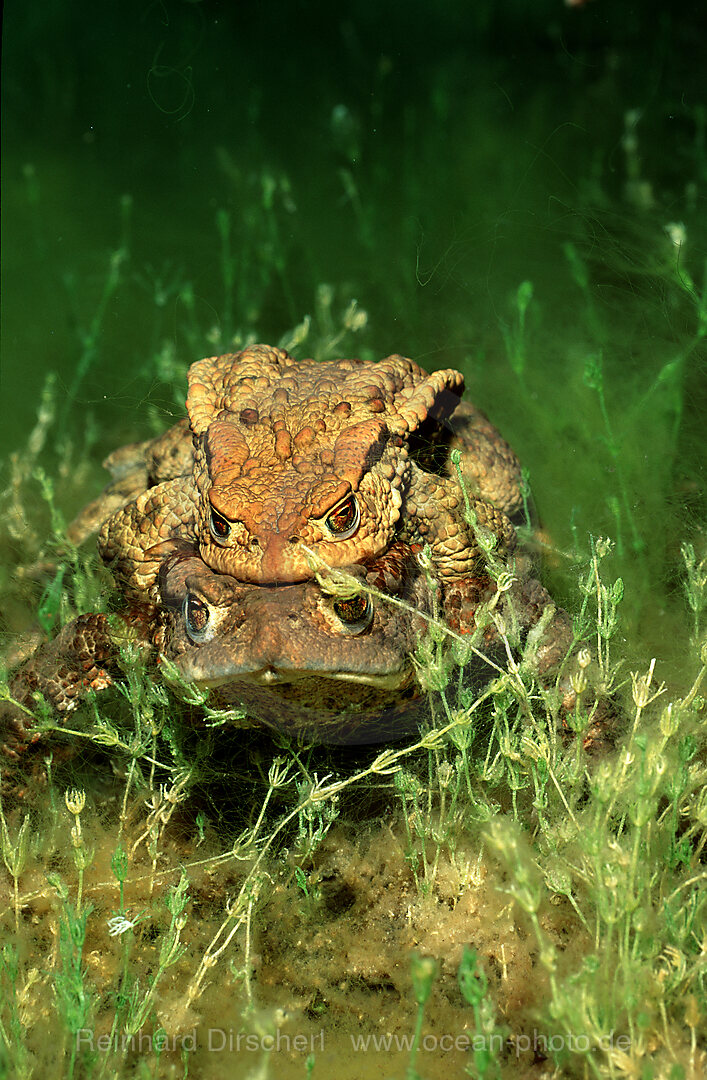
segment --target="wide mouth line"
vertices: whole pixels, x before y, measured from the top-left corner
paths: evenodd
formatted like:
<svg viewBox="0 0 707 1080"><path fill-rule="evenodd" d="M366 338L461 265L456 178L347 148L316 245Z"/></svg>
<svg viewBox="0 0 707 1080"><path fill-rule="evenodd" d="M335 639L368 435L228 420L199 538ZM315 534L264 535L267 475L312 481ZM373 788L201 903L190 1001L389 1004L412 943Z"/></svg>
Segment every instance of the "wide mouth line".
<svg viewBox="0 0 707 1080"><path fill-rule="evenodd" d="M202 677L197 677L192 680L203 688L213 689L232 684L242 683L263 688L279 688L298 683L308 679L350 683L382 689L399 689L408 679L412 672L411 666L406 664L395 671L383 674L371 674L352 672L316 672L270 667L262 668L256 671Z"/></svg>

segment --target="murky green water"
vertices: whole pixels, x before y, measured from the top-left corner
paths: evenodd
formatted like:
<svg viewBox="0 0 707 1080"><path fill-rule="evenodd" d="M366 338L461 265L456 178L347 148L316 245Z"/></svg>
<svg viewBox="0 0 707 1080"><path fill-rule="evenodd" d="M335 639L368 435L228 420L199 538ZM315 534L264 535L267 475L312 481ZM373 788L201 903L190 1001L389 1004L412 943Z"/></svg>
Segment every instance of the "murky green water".
<svg viewBox="0 0 707 1080"><path fill-rule="evenodd" d="M456 366L465 372L469 392L521 455L551 548L547 572L554 595L576 611L576 552L588 552L589 534L610 536L617 544L606 571L626 581L622 649L630 659L657 657L656 677L681 693L697 669L683 594L682 542L689 540L704 558L705 536L707 102L699 5L642 4L622 11L602 0L567 8L561 1L384 5L359 2L342 9L320 3L128 2L117 5L7 0L3 30L3 281L1 458L24 449L50 375L54 416L38 461L56 481L59 506L67 519L106 482L100 460L119 444L160 431L181 413L186 367L196 358L238 347L248 337L277 344L311 319L295 354L380 356L400 351L429 368ZM1 629L5 638L32 619L44 582L15 582L7 572ZM342 332L353 299L368 320L357 332ZM2 550L21 562L20 527Z"/></svg>

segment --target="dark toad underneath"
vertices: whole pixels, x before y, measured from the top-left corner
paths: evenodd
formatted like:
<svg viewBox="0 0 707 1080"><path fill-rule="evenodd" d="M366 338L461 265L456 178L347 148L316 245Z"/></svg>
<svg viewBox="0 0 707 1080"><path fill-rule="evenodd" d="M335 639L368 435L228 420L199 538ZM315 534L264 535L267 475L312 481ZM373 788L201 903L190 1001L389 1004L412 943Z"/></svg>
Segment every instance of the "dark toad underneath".
<svg viewBox="0 0 707 1080"><path fill-rule="evenodd" d="M241 705L254 721L321 742L375 742L406 732L424 712L423 692L412 657L433 616L449 622L457 642L475 642L469 670L477 683L497 673L506 656L497 623L491 618L477 631L477 615L491 606L501 618L513 619L524 635L538 624L551 599L534 578L519 579L500 595L488 574L446 581L432 579L420 551L397 542L386 555L368 564L352 565L333 577L274 588L244 584L227 575L216 574L187 549L166 559L159 572L160 605L133 605L120 620L97 614L79 616L21 667L10 684L14 704L4 705L0 730L5 752L15 757L26 747L35 694L39 691L61 716L71 712L88 689L102 691L120 675L119 650L125 640L139 641L159 663L168 660L172 672L211 690L215 705ZM555 607L536 647L536 673L547 682L572 641L568 615Z"/></svg>

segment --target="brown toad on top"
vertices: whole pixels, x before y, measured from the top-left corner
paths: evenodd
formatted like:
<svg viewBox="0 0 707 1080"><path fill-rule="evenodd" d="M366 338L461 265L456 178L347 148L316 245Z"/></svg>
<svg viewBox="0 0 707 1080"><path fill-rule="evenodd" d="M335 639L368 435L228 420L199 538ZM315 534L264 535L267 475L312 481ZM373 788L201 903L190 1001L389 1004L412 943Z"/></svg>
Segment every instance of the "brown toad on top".
<svg viewBox="0 0 707 1080"><path fill-rule="evenodd" d="M158 568L174 539L197 540L201 557L211 568L251 583L292 583L311 577L311 550L332 567L374 558L385 552L397 536L412 543L428 541L441 573L465 573L479 553L463 520L463 500L457 483L442 469L434 473L419 466L411 451L415 439L424 461L427 439L432 446L444 430L448 447L456 441L464 452L463 465L479 520L496 534L502 547L513 546L513 530L504 513L515 511L520 500L519 467L514 455L484 417L460 399L463 377L452 369L428 375L412 361L396 355L374 363L343 359L331 362L297 361L282 350L258 344L235 354L201 360L190 367L187 408L193 443L192 470L187 472L188 454L173 455L181 471L149 487L105 522L98 542L102 554L132 593L154 596Z"/></svg>
<svg viewBox="0 0 707 1080"><path fill-rule="evenodd" d="M199 493L199 541L202 558L213 568L247 581L293 581L312 576L301 546L315 547L323 560L338 565L372 557L387 549L392 541L410 469L403 441L437 403L448 409L462 387L461 375L449 370L429 376L409 360L394 356L372 365L346 359L333 362L295 361L281 350L257 346L240 355L212 358L195 363L190 370L187 408L196 445L196 483Z"/></svg>

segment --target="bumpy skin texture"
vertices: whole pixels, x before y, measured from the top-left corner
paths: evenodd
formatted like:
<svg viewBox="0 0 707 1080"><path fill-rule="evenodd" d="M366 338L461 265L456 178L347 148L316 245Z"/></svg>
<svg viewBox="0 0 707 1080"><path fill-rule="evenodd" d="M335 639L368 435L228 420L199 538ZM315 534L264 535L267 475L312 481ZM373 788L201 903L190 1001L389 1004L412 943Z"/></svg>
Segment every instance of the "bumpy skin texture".
<svg viewBox="0 0 707 1080"><path fill-rule="evenodd" d="M19 750L24 749L27 740L26 728L35 707L34 694L39 692L58 713L67 714L74 710L85 693L90 689L98 691L110 686L113 681L108 670L115 658L116 647L110 633L106 616L99 614L87 614L78 617L62 629L55 639L40 646L30 658L16 673L10 683L10 694L13 702L4 703L0 709L0 751L10 757L16 757Z"/></svg>
<svg viewBox="0 0 707 1080"><path fill-rule="evenodd" d="M522 483L520 462L514 452L483 413L470 402L462 401L445 421L441 433L444 472L456 482L457 478L456 470L451 461L451 450L458 450L461 456L460 467L464 481L469 491L515 520L522 505Z"/></svg>
<svg viewBox="0 0 707 1080"><path fill-rule="evenodd" d="M155 599L158 569L174 540L195 540L207 566L245 582L273 584L301 581L312 576L311 551L331 567L378 557L397 539L429 542L440 573L466 573L479 554L462 516L463 502L456 476L449 476L448 448L458 446L463 452L462 469L481 517L498 534L503 550L510 550L514 532L502 513L514 514L520 503L520 471L516 457L481 413L459 400L463 377L452 369L429 375L410 360L394 355L374 364L342 359L333 362L295 361L281 350L261 345L233 354L199 361L190 368L187 407L194 440L193 470L167 475L108 519L100 533L99 550L129 594ZM435 473L424 467L429 460L440 464ZM422 467L411 457L413 439Z"/></svg>
<svg viewBox="0 0 707 1080"><path fill-rule="evenodd" d="M364 586L402 600L423 615L430 612L432 593L409 546L396 543L387 554L370 564L347 567L346 574L353 580L342 584L327 579L274 588L243 585L230 576L215 574L197 557L168 559L161 572L161 596L169 612L165 640L166 652L186 678L213 687L240 677L268 687L313 675L395 689L411 680L408 657L425 625L422 618L364 594Z"/></svg>
<svg viewBox="0 0 707 1080"><path fill-rule="evenodd" d="M104 490L99 497L86 506L72 522L68 530L69 537L75 544L79 544L99 530L109 517L121 510L146 490L178 477L191 475L194 463L192 437L186 417L156 438L139 443L128 444L111 453L102 464L113 475L113 480Z"/></svg>
<svg viewBox="0 0 707 1080"><path fill-rule="evenodd" d="M495 601L498 614L516 628L519 646L550 606L550 617L534 645L534 665L538 676L548 682L572 642L571 627L567 613L555 608L547 592L534 579L520 579L498 598L494 582L483 569L465 579L436 580L422 569L420 551L396 542L386 555L368 564L348 567L344 584L338 576L275 588L247 585L210 570L188 547L164 560L160 574L161 607L136 605L117 624L102 615L82 615L38 651L15 675L10 693L20 707L6 704L0 713L0 740L6 753L15 756L26 746L28 717L35 707L33 694L39 690L60 715L71 712L87 689L104 690L120 672L117 650L126 637L143 642L153 653L170 660L181 677L211 689L214 704L240 705L254 721L323 742L381 741L403 733L423 714L426 705L411 657L432 615L440 615L455 633L474 646L466 669L468 677L480 683L506 665L505 649L495 622L488 618L477 627L480 606Z"/></svg>
<svg viewBox="0 0 707 1080"><path fill-rule="evenodd" d="M399 719L419 695L410 658L432 608L436 587L430 586L409 546L396 543L387 554L369 565L346 568L353 581L335 589L315 581L275 588L245 585L228 576L216 574L188 550L164 560L160 574L161 607L140 605L112 625L105 615L82 615L62 630L55 640L39 648L11 681L11 695L20 707L7 705L0 715L0 737L5 753L15 756L26 744L27 717L35 706L33 694L39 691L60 715L70 713L88 689L104 690L119 672L118 647L128 636L170 660L183 678L213 689L216 703L241 703L261 722L328 741L339 741L367 724L366 739L387 738L392 730L382 717ZM357 582L407 604L404 610L359 591Z"/></svg>
<svg viewBox="0 0 707 1080"><path fill-rule="evenodd" d="M160 575L163 601L176 615L168 620L165 652L183 676L211 689L217 703L240 705L259 722L322 742L381 741L412 722L411 710L422 705L410 657L431 613L437 588L429 584L410 548L396 543L385 555L371 563L344 568L350 580L342 586L325 579L275 588L242 585L230 576L213 574L200 559L168 560ZM404 610L358 588L358 583L408 605Z"/></svg>

